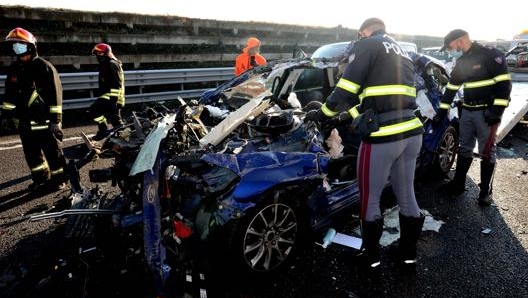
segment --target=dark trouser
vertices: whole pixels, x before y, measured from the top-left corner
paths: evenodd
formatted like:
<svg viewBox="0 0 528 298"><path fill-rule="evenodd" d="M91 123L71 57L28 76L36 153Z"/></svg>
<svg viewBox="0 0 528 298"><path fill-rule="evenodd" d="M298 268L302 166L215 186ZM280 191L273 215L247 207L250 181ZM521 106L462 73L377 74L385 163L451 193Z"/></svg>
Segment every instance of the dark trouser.
<svg viewBox="0 0 528 298"><path fill-rule="evenodd" d="M89 114L92 119L99 125L99 129L106 126L107 120L115 128L122 125L121 108L117 105L116 101L111 99L97 98L94 103L90 106L89 110Z"/></svg>
<svg viewBox="0 0 528 298"><path fill-rule="evenodd" d="M62 148L63 146L62 141L58 140L48 128L40 129L35 129L35 125L33 128L28 124L21 124L20 127L19 133L27 163L31 171L32 178L35 183L42 183L50 179L54 179L57 182L65 182L66 178L65 172L66 166L66 160Z"/></svg>

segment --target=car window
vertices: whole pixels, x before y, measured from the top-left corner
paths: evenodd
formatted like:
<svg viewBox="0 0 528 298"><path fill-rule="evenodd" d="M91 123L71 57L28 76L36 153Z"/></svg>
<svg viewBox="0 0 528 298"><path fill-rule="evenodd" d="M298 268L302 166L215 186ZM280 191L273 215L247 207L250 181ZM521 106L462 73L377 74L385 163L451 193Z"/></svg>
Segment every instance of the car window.
<svg viewBox="0 0 528 298"><path fill-rule="evenodd" d="M450 58L449 53L446 51L439 52L440 47L433 47L431 48L423 48L421 52L422 54L435 58L444 62L447 62Z"/></svg>

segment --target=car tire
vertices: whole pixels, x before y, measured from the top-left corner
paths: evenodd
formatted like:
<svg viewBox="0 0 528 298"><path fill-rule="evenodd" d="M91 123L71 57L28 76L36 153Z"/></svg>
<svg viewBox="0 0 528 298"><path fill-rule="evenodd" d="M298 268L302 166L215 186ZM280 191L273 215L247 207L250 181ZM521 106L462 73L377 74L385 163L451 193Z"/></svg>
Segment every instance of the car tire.
<svg viewBox="0 0 528 298"><path fill-rule="evenodd" d="M307 225L305 208L301 204L302 200L298 193L275 191L270 198L260 202L251 210L241 218L230 223L227 251L231 258L238 267L240 274L255 274L264 276L281 270L294 259L294 255L301 249L307 237L305 238Z"/></svg>
<svg viewBox="0 0 528 298"><path fill-rule="evenodd" d="M456 155L458 151L459 139L458 130L452 125L447 128L442 136L442 139L435 153L434 161L433 166L436 171L441 174L447 174L451 169L455 161Z"/></svg>

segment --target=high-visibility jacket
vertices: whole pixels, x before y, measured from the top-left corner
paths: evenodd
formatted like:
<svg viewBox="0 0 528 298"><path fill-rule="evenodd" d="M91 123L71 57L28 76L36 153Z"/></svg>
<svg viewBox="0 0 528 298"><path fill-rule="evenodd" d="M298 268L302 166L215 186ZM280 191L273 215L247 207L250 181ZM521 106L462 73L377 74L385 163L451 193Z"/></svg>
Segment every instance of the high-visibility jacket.
<svg viewBox="0 0 528 298"><path fill-rule="evenodd" d="M118 105L124 106L125 102L124 73L122 67L122 63L118 60L114 58L109 58L102 61L99 65L99 81L98 79L99 86L98 90L97 97L110 100L114 100Z"/></svg>
<svg viewBox="0 0 528 298"><path fill-rule="evenodd" d="M261 54L249 55L247 52L247 48L244 48L242 53L237 56L235 62L235 76L237 76L249 69L253 68L254 67L251 63L252 56L254 58L257 65L263 65L267 63L266 59Z"/></svg>
<svg viewBox="0 0 528 298"><path fill-rule="evenodd" d="M49 62L41 58L37 55L30 61L25 63L18 59L10 65L6 78L5 85L5 95L2 104L2 109L5 116L19 120L21 124L41 125L48 122L57 123L62 122L62 104L63 94L62 85L58 73L53 65Z"/></svg>
<svg viewBox="0 0 528 298"><path fill-rule="evenodd" d="M420 120L414 115L416 92L414 84L414 63L406 51L402 49L394 39L386 34L385 30L376 30L370 37L356 41L351 53L350 61L335 88L322 107L322 111L325 115L332 117L337 115L337 108L344 105L351 107L348 111L354 119L367 110L372 110L378 116L379 130L363 138L364 141L371 143L379 143L397 140L424 133L423 125Z"/></svg>
<svg viewBox="0 0 528 298"><path fill-rule="evenodd" d="M510 75L508 72L505 56L498 50L492 47L484 46L476 42L473 42L468 52L464 53L461 57L457 59L440 105L440 109L449 109L454 98L458 90L463 87L463 108L471 110L490 110L491 112L500 116L509 103L512 86Z"/></svg>

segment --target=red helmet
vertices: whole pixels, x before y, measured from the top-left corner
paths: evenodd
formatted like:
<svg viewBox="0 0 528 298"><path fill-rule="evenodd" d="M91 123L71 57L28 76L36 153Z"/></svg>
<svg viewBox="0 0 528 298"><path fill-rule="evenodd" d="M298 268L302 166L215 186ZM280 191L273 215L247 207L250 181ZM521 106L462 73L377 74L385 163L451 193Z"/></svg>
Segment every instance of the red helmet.
<svg viewBox="0 0 528 298"><path fill-rule="evenodd" d="M95 55L98 53L101 53L111 58L115 58L115 56L114 56L111 48L110 45L109 45L105 43L97 43L92 50L92 54Z"/></svg>
<svg viewBox="0 0 528 298"><path fill-rule="evenodd" d="M33 34L30 32L22 28L18 27L9 32L5 39L5 41L19 42L23 42L34 45L35 47L37 41Z"/></svg>

